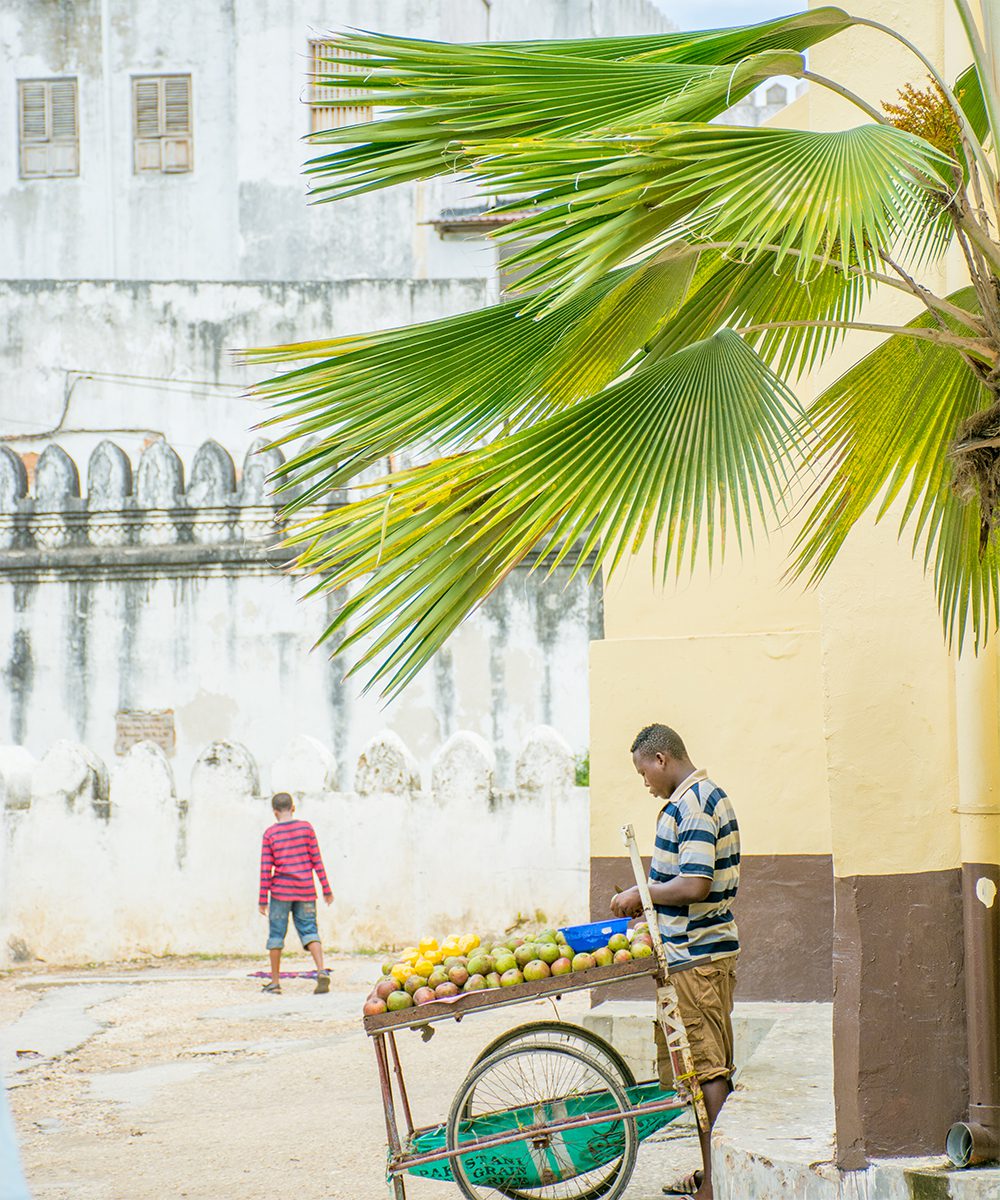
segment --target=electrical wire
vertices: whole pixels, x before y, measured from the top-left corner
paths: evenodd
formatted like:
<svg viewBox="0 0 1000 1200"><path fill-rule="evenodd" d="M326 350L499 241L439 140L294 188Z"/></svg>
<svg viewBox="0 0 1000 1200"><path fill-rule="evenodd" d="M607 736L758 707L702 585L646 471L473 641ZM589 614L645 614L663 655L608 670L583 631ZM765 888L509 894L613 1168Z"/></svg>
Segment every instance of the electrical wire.
<svg viewBox="0 0 1000 1200"><path fill-rule="evenodd" d="M235 399L234 394L245 395L247 390L242 384L200 380L188 380L152 375L60 368L65 374L62 411L56 425L46 430L29 433L0 435L0 442L44 440L61 434L114 433L119 434L148 435L165 438L163 430L141 427L87 427L71 428L66 426L72 396L78 383L85 380L101 381L111 383L127 383L133 387L159 391L192 393L192 388L200 388L203 395L215 393ZM8 418L14 425L19 423L16 418Z"/></svg>

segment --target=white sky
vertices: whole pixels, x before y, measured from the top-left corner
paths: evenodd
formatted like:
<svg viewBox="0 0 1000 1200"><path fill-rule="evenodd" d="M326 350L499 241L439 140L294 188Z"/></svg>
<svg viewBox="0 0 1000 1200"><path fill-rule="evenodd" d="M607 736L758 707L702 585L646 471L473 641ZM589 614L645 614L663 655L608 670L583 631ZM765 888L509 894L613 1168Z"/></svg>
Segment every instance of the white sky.
<svg viewBox="0 0 1000 1200"><path fill-rule="evenodd" d="M780 16L807 10L809 0L652 0L680 29L706 29L745 24L753 24ZM775 79L787 86L793 85L794 81L783 76ZM763 84L757 95L762 95Z"/></svg>
<svg viewBox="0 0 1000 1200"><path fill-rule="evenodd" d="M658 7L682 29L703 29L760 22L775 17L806 10L808 6L808 0L734 0L654 0Z"/></svg>

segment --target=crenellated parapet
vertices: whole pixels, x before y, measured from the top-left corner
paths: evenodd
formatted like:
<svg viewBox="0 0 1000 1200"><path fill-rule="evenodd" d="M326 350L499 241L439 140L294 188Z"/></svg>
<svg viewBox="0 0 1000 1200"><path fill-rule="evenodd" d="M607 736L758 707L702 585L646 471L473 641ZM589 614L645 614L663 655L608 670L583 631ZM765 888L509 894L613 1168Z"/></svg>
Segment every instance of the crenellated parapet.
<svg viewBox="0 0 1000 1200"><path fill-rule="evenodd" d="M267 487L267 478L285 459L261 438L249 448L238 473L231 454L214 440L205 441L195 453L187 480L180 455L163 439L151 443L134 463L116 443L104 440L93 450L86 464L78 464L59 444L49 444L37 459L32 481L21 458L7 446L0 446L0 549L7 551L7 569L20 574L114 573L117 569L148 571L161 574L228 563L247 567L285 557L272 549L281 538L277 506Z"/></svg>
<svg viewBox="0 0 1000 1200"><path fill-rule="evenodd" d="M94 750L78 742L58 740L38 760L22 746L0 745L0 810L26 810L42 804L57 813L80 814L89 810L107 821L138 802L136 797L153 793L196 804L269 797L273 791L286 790L299 799L336 793L351 796L354 804L364 797L420 798L436 807L481 812L499 800L529 802L540 797L562 802L573 790L574 757L572 749L557 731L540 725L529 732L519 748L514 789L498 794L495 783L496 757L493 746L471 730L454 732L437 750L426 772L401 736L384 728L368 739L355 760L352 779L344 779L330 748L311 736L297 735L264 771L250 750L237 740L216 740L205 747L195 761L185 792L179 794L167 756L152 741L139 741L118 755L111 770Z"/></svg>
<svg viewBox="0 0 1000 1200"><path fill-rule="evenodd" d="M299 816L314 824L336 901L324 927L327 943L345 948L413 941L427 931L507 929L525 919L558 925L587 915L589 795L572 784L573 754L554 730L539 726L516 747L517 779L512 790L496 790L494 746L472 731L455 732L424 765L396 732L384 728L369 739L354 759L339 766L331 750L312 736L298 735L275 757L262 762L238 740L217 740L204 747L190 772L176 776L167 755L153 742L138 742L107 765L85 744L57 741L37 760L21 747L0 746L0 967L4 966L4 944L52 963L127 958L139 953L262 952L265 928L256 910L261 832L274 820L269 801L274 790L291 793ZM55 861L59 871L38 869Z"/></svg>

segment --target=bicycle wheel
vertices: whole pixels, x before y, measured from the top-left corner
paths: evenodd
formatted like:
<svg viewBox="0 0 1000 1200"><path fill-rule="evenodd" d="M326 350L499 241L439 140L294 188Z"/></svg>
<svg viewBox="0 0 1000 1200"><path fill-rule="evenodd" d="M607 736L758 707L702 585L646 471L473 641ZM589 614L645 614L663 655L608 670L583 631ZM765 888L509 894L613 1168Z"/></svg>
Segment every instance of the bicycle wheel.
<svg viewBox="0 0 1000 1200"><path fill-rule="evenodd" d="M524 1130L525 1137L500 1147L473 1150L451 1160L454 1179L466 1200L484 1200L497 1195L509 1200L616 1200L624 1192L635 1166L639 1140L633 1119L614 1115L629 1108L629 1100L618 1078L605 1064L576 1047L554 1043L515 1043L499 1050L475 1066L461 1086L453 1102L446 1126L447 1147L452 1151L480 1136ZM605 1117L587 1126L555 1133L547 1132L546 1125L571 1117Z"/></svg>
<svg viewBox="0 0 1000 1200"><path fill-rule="evenodd" d="M490 1057L504 1047L521 1042L565 1044L575 1046L605 1065L618 1077L623 1087L630 1087L637 1084L633 1073L623 1057L612 1045L599 1035L581 1026L557 1020L544 1020L521 1025L505 1032L488 1044L475 1061L474 1066Z"/></svg>
<svg viewBox="0 0 1000 1200"><path fill-rule="evenodd" d="M559 1021L542 1021L525 1024L503 1034L490 1043L476 1061L474 1067L508 1046L537 1044L546 1045L558 1044L572 1046L605 1066L614 1077L621 1073L624 1087L634 1086L635 1081L630 1069L618 1053L603 1039L582 1027ZM575 1200L601 1200L610 1189L617 1176L618 1168L615 1162L602 1174L595 1172L586 1189L575 1194ZM539 1194L532 1190L499 1186L498 1191L509 1200L532 1200ZM529 1042L532 1031L538 1031L542 1043ZM470 1116L471 1095L465 1116Z"/></svg>

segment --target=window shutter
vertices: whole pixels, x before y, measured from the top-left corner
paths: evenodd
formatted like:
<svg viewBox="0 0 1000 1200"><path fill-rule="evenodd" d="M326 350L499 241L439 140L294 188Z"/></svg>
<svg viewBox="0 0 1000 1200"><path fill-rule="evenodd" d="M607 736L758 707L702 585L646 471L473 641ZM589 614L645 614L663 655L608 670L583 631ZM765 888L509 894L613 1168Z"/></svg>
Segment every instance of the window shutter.
<svg viewBox="0 0 1000 1200"><path fill-rule="evenodd" d="M27 143L22 146L21 159L21 175L26 178L33 177L45 177L49 175L49 154L50 148L47 143Z"/></svg>
<svg viewBox="0 0 1000 1200"><path fill-rule="evenodd" d="M186 134L191 132L190 103L190 78L185 76L174 76L163 79L163 123L161 132L165 134Z"/></svg>
<svg viewBox="0 0 1000 1200"><path fill-rule="evenodd" d="M135 143L135 155L134 160L136 173L153 172L159 172L161 168L161 146L160 139L137 139Z"/></svg>
<svg viewBox="0 0 1000 1200"><path fill-rule="evenodd" d="M46 141L49 135L47 113L47 88L44 82L26 81L21 83L21 141Z"/></svg>
<svg viewBox="0 0 1000 1200"><path fill-rule="evenodd" d="M310 98L313 103L320 100L331 90L321 85L321 77L332 74L335 68L333 64L324 61L324 58L330 54L334 48L334 44L330 42L314 41L310 43L310 73L311 79Z"/></svg>
<svg viewBox="0 0 1000 1200"><path fill-rule="evenodd" d="M20 173L22 178L73 176L79 173L78 121L77 112L77 82L75 78L49 80L19 80Z"/></svg>
<svg viewBox="0 0 1000 1200"><path fill-rule="evenodd" d="M79 163L78 147L76 143L54 143L49 146L49 174L54 176L78 175Z"/></svg>
<svg viewBox="0 0 1000 1200"><path fill-rule="evenodd" d="M187 172L191 170L191 144L189 138L163 138L162 143L162 171L169 173Z"/></svg>
<svg viewBox="0 0 1000 1200"><path fill-rule="evenodd" d="M184 75L137 78L133 79L134 111L134 168L136 173L184 173L193 170L191 102L191 77Z"/></svg>
<svg viewBox="0 0 1000 1200"><path fill-rule="evenodd" d="M75 80L61 80L51 82L51 139L56 140L75 140L77 136L77 92Z"/></svg>
<svg viewBox="0 0 1000 1200"><path fill-rule="evenodd" d="M135 79L134 84L134 126L136 138L158 138L160 133L159 100L160 94L159 79Z"/></svg>
<svg viewBox="0 0 1000 1200"><path fill-rule="evenodd" d="M363 69L360 62L365 56L357 52L346 51L334 41L311 41L310 46L311 76L310 100L311 106L311 132L317 132L327 129L339 128L372 120L372 106L352 102L367 93L365 88L338 87L323 83L323 78L356 70L359 74ZM335 55L340 58L355 58L360 61L357 67L345 62L332 63L324 60Z"/></svg>

